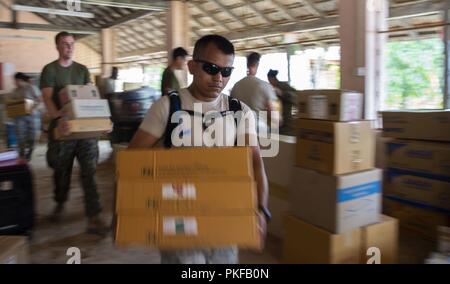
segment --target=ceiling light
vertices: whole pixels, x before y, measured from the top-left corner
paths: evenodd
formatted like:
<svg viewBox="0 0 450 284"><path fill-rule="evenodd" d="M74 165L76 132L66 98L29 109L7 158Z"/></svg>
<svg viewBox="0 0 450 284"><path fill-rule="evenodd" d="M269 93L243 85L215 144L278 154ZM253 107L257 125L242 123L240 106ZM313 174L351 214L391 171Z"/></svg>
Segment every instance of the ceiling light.
<svg viewBox="0 0 450 284"><path fill-rule="evenodd" d="M50 14L54 15L67 16L71 16L85 18L93 18L96 16L92 13L82 12L71 11L67 10L55 9L45 8L32 6L18 5L13 5L12 4L11 9L17 11L22 11L38 13Z"/></svg>

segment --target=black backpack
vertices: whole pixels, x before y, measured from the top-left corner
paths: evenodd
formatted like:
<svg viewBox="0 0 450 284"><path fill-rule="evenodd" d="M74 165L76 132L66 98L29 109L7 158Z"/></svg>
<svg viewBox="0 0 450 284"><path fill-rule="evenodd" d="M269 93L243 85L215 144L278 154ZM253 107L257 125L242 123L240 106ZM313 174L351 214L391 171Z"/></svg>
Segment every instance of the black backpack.
<svg viewBox="0 0 450 284"><path fill-rule="evenodd" d="M171 139L171 135L173 131L180 123L172 123L171 118L174 113L181 110L188 113L192 116L197 115L202 115L202 122L203 122L204 114L197 114L191 110L182 110L181 107L181 102L180 97L178 92L174 91L168 94L170 103L168 120L166 128L164 135L164 145L167 149L173 147L172 141ZM221 116L225 116L231 113L230 112L234 113L242 110L242 106L239 100L230 96L228 96L229 111L225 111L219 112ZM235 124L237 129L239 122L239 118L235 117ZM235 147L237 144L237 137L235 137ZM206 125L203 123L203 129L206 130Z"/></svg>

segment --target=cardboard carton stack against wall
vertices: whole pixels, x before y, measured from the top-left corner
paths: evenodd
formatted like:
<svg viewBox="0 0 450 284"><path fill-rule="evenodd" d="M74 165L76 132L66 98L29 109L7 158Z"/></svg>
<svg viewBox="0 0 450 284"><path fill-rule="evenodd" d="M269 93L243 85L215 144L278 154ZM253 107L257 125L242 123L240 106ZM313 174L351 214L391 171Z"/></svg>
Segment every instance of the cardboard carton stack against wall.
<svg viewBox="0 0 450 284"><path fill-rule="evenodd" d="M371 122L362 120L362 94L353 92L337 90L316 91L299 91L299 112L296 161L296 167L291 175L290 195L291 215L286 220L286 233L284 253L284 261L288 263L366 263L369 258L366 253L369 248L374 247L381 251L380 263L395 263L397 259L397 220L381 215L382 171L374 168L375 140Z"/></svg>
<svg viewBox="0 0 450 284"><path fill-rule="evenodd" d="M163 249L183 249L221 247L232 245L248 248L260 248L260 236L257 229L257 197L252 165L251 150L242 146L232 148L189 148L165 150L127 150L119 151L117 157L117 182L116 213L117 217L115 243L119 246L151 246Z"/></svg>
<svg viewBox="0 0 450 284"><path fill-rule="evenodd" d="M383 136L394 138L386 143L386 161L387 167L385 173L385 203L384 211L388 214L398 218L401 226L432 240L436 240L437 226L450 226L450 110L443 110L439 111L391 111L382 113L383 123Z"/></svg>
<svg viewBox="0 0 450 284"><path fill-rule="evenodd" d="M68 120L70 130L68 135L63 135L55 128L55 139L65 140L89 138L99 137L112 130L112 123L110 119L111 114L107 100L101 99L97 87L90 85L68 85L59 92L60 101L63 106L62 112Z"/></svg>

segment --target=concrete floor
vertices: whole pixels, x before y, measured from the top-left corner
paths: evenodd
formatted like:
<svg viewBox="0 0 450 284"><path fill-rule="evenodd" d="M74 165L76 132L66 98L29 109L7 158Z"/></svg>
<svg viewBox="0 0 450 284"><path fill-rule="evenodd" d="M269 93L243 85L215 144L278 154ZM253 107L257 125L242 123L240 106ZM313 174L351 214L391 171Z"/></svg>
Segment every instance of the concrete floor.
<svg viewBox="0 0 450 284"><path fill-rule="evenodd" d="M126 264L137 263L151 264L161 262L158 250L145 248L119 249L114 246L111 233L105 239L94 236L85 233L86 225L86 219L84 215L83 194L78 177L79 173L79 165L75 164L72 177L72 185L69 200L66 205L66 209L60 224L54 224L47 219L54 207L53 195L52 172L47 166L45 157L46 145L41 143L35 150L31 164L34 176L36 201L36 225L31 242L31 262L42 264L65 264L70 257L65 255L68 247L78 247L81 251L81 263L122 263ZM103 219L108 222L112 221L114 184L114 153L108 141L100 141L100 158L97 173L97 182L104 210ZM240 263L278 263L281 250L281 243L275 239L269 237L266 250L261 253L246 251L240 251Z"/></svg>
<svg viewBox="0 0 450 284"><path fill-rule="evenodd" d="M36 225L31 243L31 262L42 264L65 264L70 257L65 254L69 247L78 247L81 251L81 263L119 263L130 264L134 263L155 264L161 262L158 250L145 248L119 249L114 246L111 234L104 238L100 238L85 233L86 225L86 218L84 217L83 194L78 177L79 171L76 162L73 172L70 196L61 224L55 224L47 220L54 207L53 195L52 172L47 166L45 157L46 145L41 143L35 150L31 164L34 176L36 200ZM114 153L108 141L100 141L100 158L97 173L97 179L99 191L104 209L103 219L108 222L112 221L114 184ZM399 263L423 263L425 259L434 248L434 244L413 235L401 231L399 250ZM248 251L240 251L240 262L244 264L250 263L262 264L271 263L275 264L281 262L282 245L281 241L269 235L266 245L266 249L261 253Z"/></svg>

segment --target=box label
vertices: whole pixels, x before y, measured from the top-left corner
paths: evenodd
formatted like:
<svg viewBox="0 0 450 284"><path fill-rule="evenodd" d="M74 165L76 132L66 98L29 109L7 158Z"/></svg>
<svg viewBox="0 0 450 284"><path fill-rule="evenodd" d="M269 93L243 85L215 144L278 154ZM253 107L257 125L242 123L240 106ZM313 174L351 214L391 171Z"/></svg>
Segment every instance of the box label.
<svg viewBox="0 0 450 284"><path fill-rule="evenodd" d="M356 120L361 119L360 111L361 109L361 94L357 93L346 93L345 95L344 104L340 107L344 109L343 118L344 121Z"/></svg>
<svg viewBox="0 0 450 284"><path fill-rule="evenodd" d="M313 141L318 142L330 144L332 144L334 140L334 136L332 132L322 131L313 130L307 129L301 129L300 131L299 138L305 140Z"/></svg>
<svg viewBox="0 0 450 284"><path fill-rule="evenodd" d="M192 199L192 200L196 199L196 189L194 184L190 183L167 183L162 185L162 198L165 200L170 199Z"/></svg>
<svg viewBox="0 0 450 284"><path fill-rule="evenodd" d="M188 236L193 236L198 234L197 223L195 217L163 217L163 234L171 236L183 235Z"/></svg>
<svg viewBox="0 0 450 284"><path fill-rule="evenodd" d="M327 114L328 106L327 108L328 101L327 96L323 95L317 95L313 96L309 96L309 114L310 118L315 119L327 119L328 113Z"/></svg>
<svg viewBox="0 0 450 284"><path fill-rule="evenodd" d="M362 198L370 195L380 193L381 191L381 184L380 180L375 182L360 185L353 187L341 189L338 190L338 203L341 203L356 199Z"/></svg>
<svg viewBox="0 0 450 284"><path fill-rule="evenodd" d="M11 181L2 181L4 182L0 182L0 191L8 191L13 189L13 182Z"/></svg>

